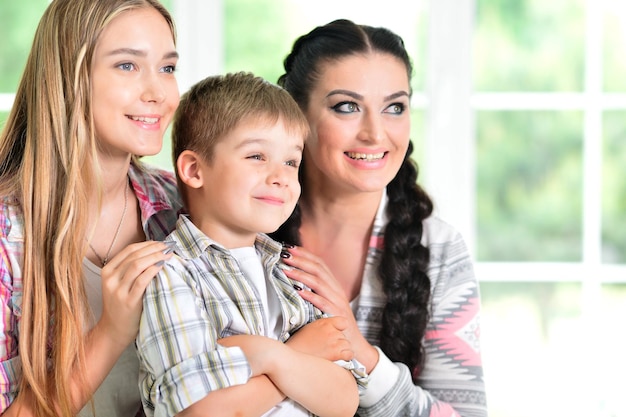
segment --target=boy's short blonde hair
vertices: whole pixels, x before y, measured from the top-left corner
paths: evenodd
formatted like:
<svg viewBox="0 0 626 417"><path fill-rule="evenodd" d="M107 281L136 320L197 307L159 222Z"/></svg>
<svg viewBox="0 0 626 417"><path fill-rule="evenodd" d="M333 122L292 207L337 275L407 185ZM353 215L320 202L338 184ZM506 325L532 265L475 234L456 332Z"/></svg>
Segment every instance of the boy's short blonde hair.
<svg viewBox="0 0 626 417"><path fill-rule="evenodd" d="M306 138L310 129L307 119L289 93L282 88L248 72L238 72L208 77L192 86L181 98L179 106L174 117L172 131L172 144L174 165L180 153L186 150L192 150L210 163L215 145L242 123L261 123L274 124L281 119L289 133Z"/></svg>

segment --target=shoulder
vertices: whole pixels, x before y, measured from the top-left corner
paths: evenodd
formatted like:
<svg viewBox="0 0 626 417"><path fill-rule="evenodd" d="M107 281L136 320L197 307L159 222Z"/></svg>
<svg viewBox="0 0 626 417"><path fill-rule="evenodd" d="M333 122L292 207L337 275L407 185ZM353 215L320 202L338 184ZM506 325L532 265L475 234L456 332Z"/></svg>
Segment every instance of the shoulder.
<svg viewBox="0 0 626 417"><path fill-rule="evenodd" d="M453 242L463 241L463 238L456 228L439 217L432 215L423 221L423 230L422 243L426 246L446 244L449 244Z"/></svg>
<svg viewBox="0 0 626 417"><path fill-rule="evenodd" d="M179 214L182 210L182 201L176 185L176 180L173 173L149 165L132 163L129 171L129 175L134 192L139 202L144 229L147 237L154 240L161 240L174 229Z"/></svg>
<svg viewBox="0 0 626 417"><path fill-rule="evenodd" d="M270 255L278 255L282 250L282 244L272 238L268 235L264 233L259 233L255 241L255 247L263 253Z"/></svg>
<svg viewBox="0 0 626 417"><path fill-rule="evenodd" d="M475 286L476 282L473 267L473 260L466 244L462 236L457 229L437 216L432 216L424 221L424 230L422 242L429 250L430 254L429 270L428 274L434 286L442 285L447 286L466 285Z"/></svg>
<svg viewBox="0 0 626 417"><path fill-rule="evenodd" d="M169 305L176 304L181 300L191 301L187 297L191 296L191 300L197 298L199 291L199 281L198 272L188 261L176 254L174 254L162 267L146 288L144 299L144 307L158 305Z"/></svg>
<svg viewBox="0 0 626 417"><path fill-rule="evenodd" d="M150 202L154 205L163 205L173 209L178 210L182 205L174 173L145 163L137 164L132 163L130 168L129 175L134 188L139 197Z"/></svg>

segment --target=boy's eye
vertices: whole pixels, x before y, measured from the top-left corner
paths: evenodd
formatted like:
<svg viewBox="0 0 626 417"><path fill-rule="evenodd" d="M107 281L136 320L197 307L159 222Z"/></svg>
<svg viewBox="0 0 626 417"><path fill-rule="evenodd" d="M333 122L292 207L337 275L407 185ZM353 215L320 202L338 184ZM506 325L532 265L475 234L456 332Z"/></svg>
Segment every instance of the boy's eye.
<svg viewBox="0 0 626 417"><path fill-rule="evenodd" d="M162 72L173 74L176 70L176 66L174 65L168 65L162 69Z"/></svg>
<svg viewBox="0 0 626 417"><path fill-rule="evenodd" d="M264 159L262 154L254 154L247 157L249 159L261 160L260 161Z"/></svg>
<svg viewBox="0 0 626 417"><path fill-rule="evenodd" d="M286 162L286 165L296 168L300 167L299 166L299 161L295 160L290 160Z"/></svg>
<svg viewBox="0 0 626 417"><path fill-rule="evenodd" d="M339 113L351 113L358 112L359 108L357 104L353 102L341 102L331 107L333 110Z"/></svg>

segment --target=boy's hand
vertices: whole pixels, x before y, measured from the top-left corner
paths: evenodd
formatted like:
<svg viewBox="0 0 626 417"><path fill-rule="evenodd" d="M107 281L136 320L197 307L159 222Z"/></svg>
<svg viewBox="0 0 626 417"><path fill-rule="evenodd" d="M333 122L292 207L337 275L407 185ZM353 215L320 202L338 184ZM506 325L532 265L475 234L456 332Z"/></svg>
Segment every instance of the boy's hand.
<svg viewBox="0 0 626 417"><path fill-rule="evenodd" d="M355 356L350 343L342 331L348 327L348 320L343 317L330 317L328 318L322 318L308 324L296 332L286 343L295 350L332 361L341 360L349 361Z"/></svg>
<svg viewBox="0 0 626 417"><path fill-rule="evenodd" d="M265 336L257 335L234 335L217 340L218 344L225 347L237 347L241 348L251 368L252 376L257 376L265 374L270 374L280 362L282 358L289 354L290 348L286 346L281 342Z"/></svg>

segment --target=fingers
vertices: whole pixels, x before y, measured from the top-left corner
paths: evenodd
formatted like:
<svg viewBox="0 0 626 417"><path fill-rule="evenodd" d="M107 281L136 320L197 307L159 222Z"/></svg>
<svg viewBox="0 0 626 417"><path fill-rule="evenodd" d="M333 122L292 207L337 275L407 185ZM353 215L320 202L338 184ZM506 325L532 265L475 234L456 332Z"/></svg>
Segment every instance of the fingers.
<svg viewBox="0 0 626 417"><path fill-rule="evenodd" d="M148 284L162 267L163 262L171 257L171 246L161 242L151 241L132 244L128 246L114 257L102 270L103 284L110 288L117 288L128 293L132 296L137 297L141 297Z"/></svg>
<svg viewBox="0 0 626 417"><path fill-rule="evenodd" d="M155 241L146 241L129 245L116 255L111 260L103 269L103 271L118 268L124 264L139 262L133 265L136 268L146 269L151 264L155 264L169 258L172 246L163 242Z"/></svg>
<svg viewBox="0 0 626 417"><path fill-rule="evenodd" d="M283 258L283 262L302 271L308 272L314 275L323 275L332 276L331 271L321 259L310 252L300 247L286 247L282 250L289 254L289 257Z"/></svg>
<svg viewBox="0 0 626 417"><path fill-rule="evenodd" d="M340 284L335 278L330 270L326 265L323 260L304 249L299 247L292 248L284 248L284 253L290 255L282 259L283 263L291 267L285 270L286 275L291 278L303 283L309 287L315 292L326 297L332 296L345 298L343 290Z"/></svg>
<svg viewBox="0 0 626 417"><path fill-rule="evenodd" d="M128 343L136 337L143 304L143 296L148 285L163 266L164 261L172 256L171 247L162 242L149 241L132 244L125 248L107 263L102 269L102 288L103 310L100 321L110 334L110 337L123 343Z"/></svg>
<svg viewBox="0 0 626 417"><path fill-rule="evenodd" d="M317 271L304 271L296 268L289 270L283 270L287 277L295 281L304 284L312 290L299 290L298 292L302 298L311 303L323 312L333 316L339 316L347 314L350 309L349 303L342 288L336 281L332 275Z"/></svg>
<svg viewBox="0 0 626 417"><path fill-rule="evenodd" d="M349 320L347 318L340 316L336 316L332 317L327 318L337 330L342 331L347 329L349 324Z"/></svg>

